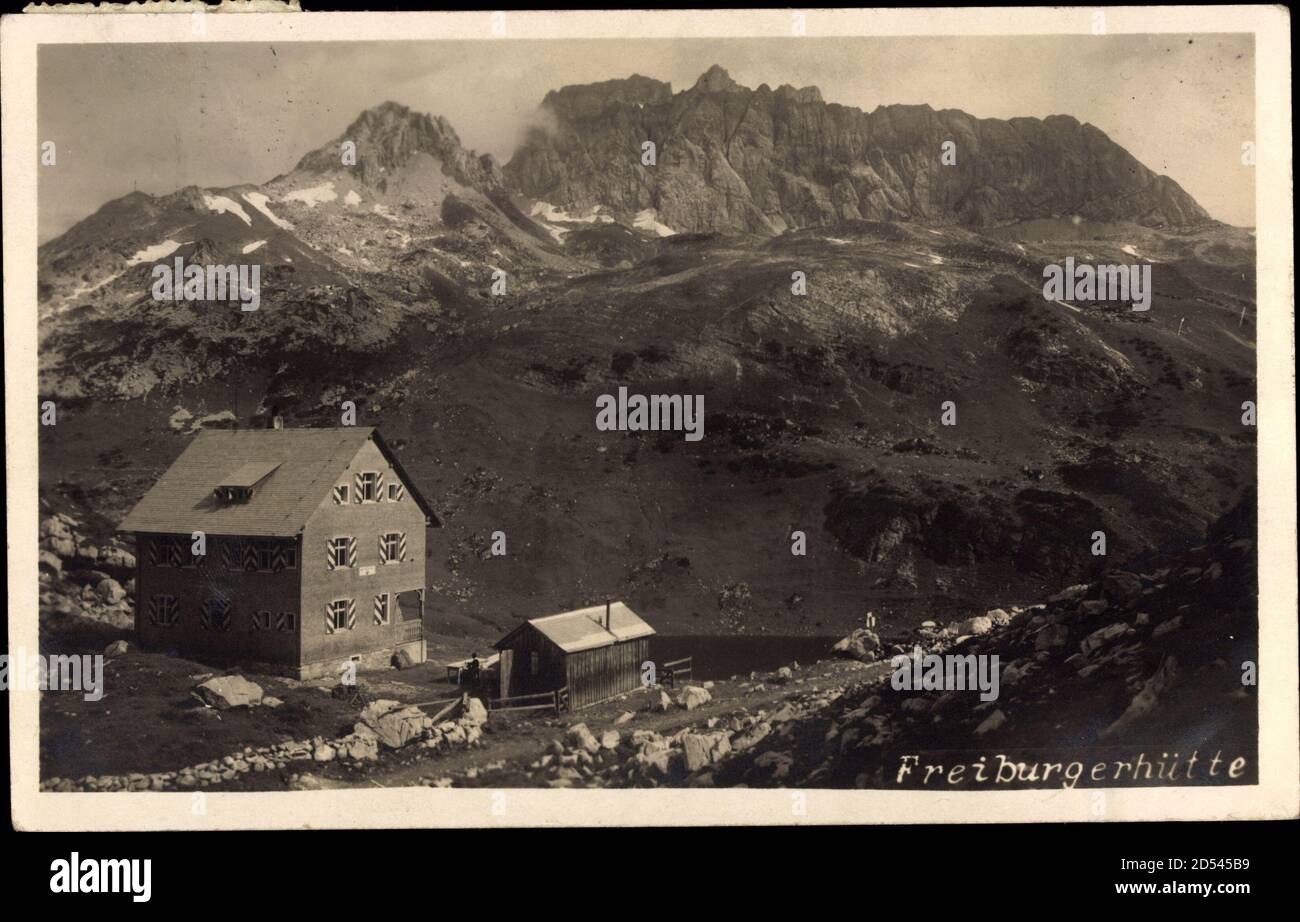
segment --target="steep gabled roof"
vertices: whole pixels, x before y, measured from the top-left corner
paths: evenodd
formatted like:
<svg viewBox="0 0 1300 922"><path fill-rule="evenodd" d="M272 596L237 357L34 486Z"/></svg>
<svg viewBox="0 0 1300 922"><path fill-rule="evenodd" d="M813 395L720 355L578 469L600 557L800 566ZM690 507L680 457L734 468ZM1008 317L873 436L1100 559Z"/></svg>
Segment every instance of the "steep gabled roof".
<svg viewBox="0 0 1300 922"><path fill-rule="evenodd" d="M372 439L406 484L408 494L434 525L441 523L373 427L344 427L327 429L203 430L123 520L118 530L131 532L190 533L198 530L208 534L286 537L298 534L366 442ZM213 492L219 486L236 485L257 476L248 502L219 503Z"/></svg>
<svg viewBox="0 0 1300 922"><path fill-rule="evenodd" d="M496 649L503 649L517 632L530 625L566 653L572 653L656 634L655 630L637 615L624 602L614 602L609 607L610 628L605 627L606 605L599 605L563 613L528 620L513 630L494 645Z"/></svg>

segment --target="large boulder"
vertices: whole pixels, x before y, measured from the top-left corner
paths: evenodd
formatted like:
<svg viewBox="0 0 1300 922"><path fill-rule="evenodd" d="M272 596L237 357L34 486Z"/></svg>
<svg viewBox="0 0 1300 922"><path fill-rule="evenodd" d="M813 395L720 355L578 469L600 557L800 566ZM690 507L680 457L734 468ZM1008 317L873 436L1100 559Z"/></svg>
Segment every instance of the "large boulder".
<svg viewBox="0 0 1300 922"><path fill-rule="evenodd" d="M62 561L58 555L49 550L41 549L38 555L38 566L41 571L49 572L55 575L60 575L62 571L63 565Z"/></svg>
<svg viewBox="0 0 1300 922"><path fill-rule="evenodd" d="M1102 588L1107 598L1121 605L1127 604L1141 597L1143 589L1143 585L1140 577L1131 572L1119 570L1111 570L1104 574L1102 580Z"/></svg>
<svg viewBox="0 0 1300 922"><path fill-rule="evenodd" d="M715 763L732 751L729 735L721 732L712 733L691 733L683 737L683 756L686 772L695 772L708 765Z"/></svg>
<svg viewBox="0 0 1300 922"><path fill-rule="evenodd" d="M400 702L386 699L378 699L368 704L362 711L360 716L361 722L373 732L380 744L390 749L399 749L424 737L426 715L416 706L402 706Z"/></svg>
<svg viewBox="0 0 1300 922"><path fill-rule="evenodd" d="M678 696L677 703L688 711L704 705L713 699L709 690L696 686L686 686Z"/></svg>
<svg viewBox="0 0 1300 922"><path fill-rule="evenodd" d="M488 720L488 710L480 699L471 697L466 702L461 719L465 722L474 725L478 725L484 723Z"/></svg>
<svg viewBox="0 0 1300 922"><path fill-rule="evenodd" d="M878 657L881 646L881 640L875 632L861 627L839 641L832 648L833 653L839 656L852 658L864 662L872 662Z"/></svg>
<svg viewBox="0 0 1300 922"><path fill-rule="evenodd" d="M565 741L571 749L585 750L589 755L600 751L601 745L588 728L585 723L579 723L568 728L565 735Z"/></svg>
<svg viewBox="0 0 1300 922"><path fill-rule="evenodd" d="M126 591L116 579L108 578L99 582L96 586L95 591L99 598L107 604L115 604L126 597Z"/></svg>
<svg viewBox="0 0 1300 922"><path fill-rule="evenodd" d="M992 618L987 615L983 615L970 618L955 625L957 635L971 635L978 636L989 633L993 629L994 625Z"/></svg>
<svg viewBox="0 0 1300 922"><path fill-rule="evenodd" d="M76 543L71 537L55 535L50 535L42 540L42 546L64 559L70 559L74 557L76 552Z"/></svg>
<svg viewBox="0 0 1300 922"><path fill-rule="evenodd" d="M119 639L107 645L103 654L107 659L126 654L129 650L129 643L125 640Z"/></svg>
<svg viewBox="0 0 1300 922"><path fill-rule="evenodd" d="M101 549L98 562L101 567L123 571L134 571L136 567L136 556L120 546L111 545Z"/></svg>
<svg viewBox="0 0 1300 922"><path fill-rule="evenodd" d="M199 697L209 706L222 710L236 707L253 706L259 705L263 697L263 691L261 687L239 675L229 675L210 679L198 685L195 690Z"/></svg>

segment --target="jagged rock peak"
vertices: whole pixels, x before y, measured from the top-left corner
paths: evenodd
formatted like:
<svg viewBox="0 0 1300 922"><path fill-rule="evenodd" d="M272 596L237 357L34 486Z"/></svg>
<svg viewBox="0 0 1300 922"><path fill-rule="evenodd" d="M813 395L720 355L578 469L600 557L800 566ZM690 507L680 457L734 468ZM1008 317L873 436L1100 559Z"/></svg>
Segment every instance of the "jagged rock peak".
<svg viewBox="0 0 1300 922"><path fill-rule="evenodd" d="M386 101L361 113L335 141L307 154L300 160L297 169L315 172L333 171L341 168L340 145L348 140L355 144L358 163L349 170L367 182L378 182L383 173L402 167L416 154L426 154L441 161L446 172L471 185L494 185L500 181L500 169L494 158L465 149L451 123L443 117L420 112L393 101Z"/></svg>
<svg viewBox="0 0 1300 922"><path fill-rule="evenodd" d="M650 105L670 100L673 94L671 84L636 74L626 78L614 79L591 84L571 85L548 92L541 105L565 118L578 119L599 116L611 104Z"/></svg>
<svg viewBox="0 0 1300 922"><path fill-rule="evenodd" d="M802 103L823 103L824 101L819 88L815 86L796 88L789 84L782 84L776 91L776 95L780 98Z"/></svg>
<svg viewBox="0 0 1300 922"><path fill-rule="evenodd" d="M699 77L694 86L695 90L709 93L742 91L746 89L735 82L726 70L719 65L715 64Z"/></svg>

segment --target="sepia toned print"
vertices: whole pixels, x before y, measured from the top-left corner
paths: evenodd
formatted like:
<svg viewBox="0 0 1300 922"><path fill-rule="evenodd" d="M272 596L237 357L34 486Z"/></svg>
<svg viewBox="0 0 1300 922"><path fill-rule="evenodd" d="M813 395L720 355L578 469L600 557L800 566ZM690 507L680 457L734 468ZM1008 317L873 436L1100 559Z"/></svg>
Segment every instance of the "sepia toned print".
<svg viewBox="0 0 1300 922"><path fill-rule="evenodd" d="M57 797L149 798L148 826L376 825L599 824L609 808L555 809L558 788L654 823L915 820L953 794L970 795L947 818L1002 819L1015 796L1020 818L1124 819L1292 810L1297 782L1294 754L1294 596L1261 561L1295 543L1276 507L1295 488L1288 357L1269 354L1291 322L1286 266L1271 258L1290 215L1273 214L1262 123L1279 61L1256 30L1194 25L1116 31L1103 13L1043 34L976 34L981 12L947 16L934 34L852 29L832 15L773 10L784 27L672 37L601 31L611 14L410 16L463 29L399 38L380 14L205 17L201 35L35 44L28 290L6 300L32 316L31 339L6 338L32 401L28 612L12 604L7 686L30 705L30 807L43 827L123 822L60 817ZM255 38L254 19L300 22L293 38ZM352 807L325 817L306 792L330 792ZM6 199L17 142L6 133ZM5 206L6 265L17 224Z"/></svg>

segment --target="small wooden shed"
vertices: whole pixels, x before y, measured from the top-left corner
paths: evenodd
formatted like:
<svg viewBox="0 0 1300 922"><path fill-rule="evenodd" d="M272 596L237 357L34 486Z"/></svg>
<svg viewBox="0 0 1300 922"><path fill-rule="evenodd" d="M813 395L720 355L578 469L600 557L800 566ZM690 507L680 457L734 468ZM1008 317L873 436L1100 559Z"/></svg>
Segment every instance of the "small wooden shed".
<svg viewBox="0 0 1300 922"><path fill-rule="evenodd" d="M494 645L500 653L500 697L537 694L567 687L570 709L579 709L640 688L642 664L649 660L649 639L656 631L622 602L614 602L525 621Z"/></svg>

